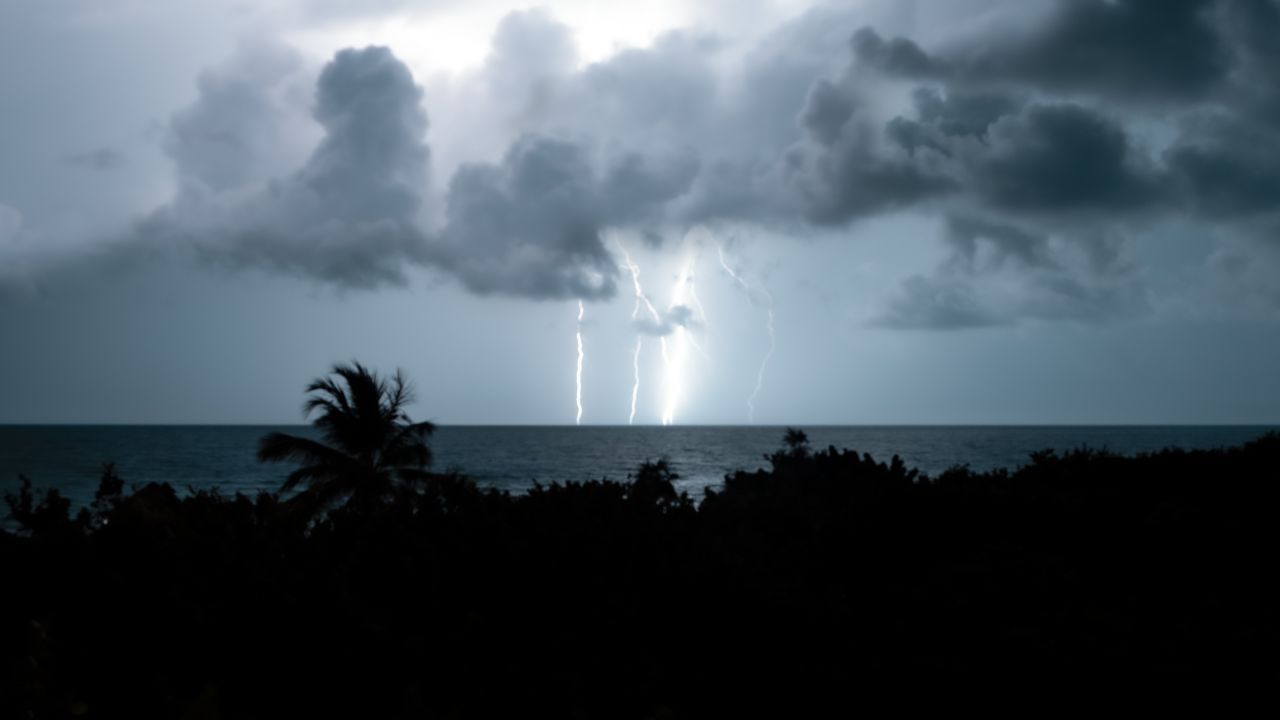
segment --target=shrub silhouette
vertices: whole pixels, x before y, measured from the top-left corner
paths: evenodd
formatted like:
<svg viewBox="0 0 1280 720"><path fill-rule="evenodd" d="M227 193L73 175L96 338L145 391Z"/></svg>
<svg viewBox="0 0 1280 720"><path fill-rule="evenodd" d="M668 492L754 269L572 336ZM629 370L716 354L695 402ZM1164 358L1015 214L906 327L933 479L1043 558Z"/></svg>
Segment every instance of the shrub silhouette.
<svg viewBox="0 0 1280 720"><path fill-rule="evenodd" d="M1045 687L1047 699L1101 684L1275 682L1280 592L1275 573L1275 512L1280 506L1280 435L1221 450L1161 452L1129 457L1091 450L1035 454L1023 468L987 473L956 466L934 479L851 450L811 449L790 432L764 470L734 473L696 504L677 492L675 469L662 461L644 464L625 482L598 480L538 486L523 496L483 489L458 474L399 483L375 501L341 503L313 523L272 493L226 496L214 491L179 494L163 483L122 492L123 481L106 467L95 508L73 519L61 496L24 486L9 502L23 532L0 532L0 717L597 717L820 716L823 702L846 709L885 694L940 693L953 686L989 694Z"/></svg>
<svg viewBox="0 0 1280 720"><path fill-rule="evenodd" d="M430 422L411 422L404 408L414 399L409 383L400 371L387 381L358 363L334 366L329 377L314 379L306 390L310 395L304 406L304 416L316 415L312 422L327 444L279 432L269 433L260 440L257 457L264 462L298 461L302 466L291 472L281 487L285 493L302 487L295 501L312 513L343 501L365 506L387 498L398 484L411 486L423 483L431 477L427 470L432 455L426 441L435 428Z"/></svg>

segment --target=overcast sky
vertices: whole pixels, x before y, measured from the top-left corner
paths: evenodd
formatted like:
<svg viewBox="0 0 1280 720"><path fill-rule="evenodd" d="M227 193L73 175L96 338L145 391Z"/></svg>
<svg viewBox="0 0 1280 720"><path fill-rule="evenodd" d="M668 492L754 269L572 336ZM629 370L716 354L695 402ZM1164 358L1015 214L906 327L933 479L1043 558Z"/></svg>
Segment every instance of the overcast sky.
<svg viewBox="0 0 1280 720"><path fill-rule="evenodd" d="M404 368L419 390L414 416L444 423L566 423L657 423L1280 423L1280 3L1275 0L962 0L810 3L797 0L512 3L487 0L184 0L11 0L0 4L0 423L298 423L304 385L336 362L357 359L382 371Z"/></svg>

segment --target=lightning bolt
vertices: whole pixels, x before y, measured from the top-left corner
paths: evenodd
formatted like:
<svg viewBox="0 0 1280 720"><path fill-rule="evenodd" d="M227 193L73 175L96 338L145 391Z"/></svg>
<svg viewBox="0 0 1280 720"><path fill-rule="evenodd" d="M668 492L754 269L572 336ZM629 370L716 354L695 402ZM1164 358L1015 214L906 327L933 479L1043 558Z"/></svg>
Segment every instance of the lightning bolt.
<svg viewBox="0 0 1280 720"><path fill-rule="evenodd" d="M673 310L686 305L686 297L698 322L705 322L705 311L697 294L694 271L698 254L689 250L686 242L685 260L676 278L666 313L660 312L645 292L640 280L640 268L620 241L615 238L615 243L624 260L624 265L631 274L635 296L632 319L637 320L645 311L657 327L673 322ZM686 317L666 335L659 336L664 372L664 394L661 421L665 426L674 423L676 411L683 396L685 367L689 347L693 348L709 360L706 352L686 326ZM643 346L643 333L638 333L633 358L633 379L629 423L634 425L640 382L640 358Z"/></svg>
<svg viewBox="0 0 1280 720"><path fill-rule="evenodd" d="M668 365L665 381L666 394L662 419L662 425L674 424L675 414L683 395L684 381L684 370L688 346L692 345L701 351L686 327L682 324L673 329L673 348L670 356L666 356L664 347L664 358ZM690 290L692 270L697 256L691 255L686 259L676 280L668 310L684 304L686 292Z"/></svg>
<svg viewBox="0 0 1280 720"><path fill-rule="evenodd" d="M655 323L661 323L661 315L644 292L640 279L640 269L621 242L615 238L615 243L623 256L625 266L631 274L636 300L631 318L635 321L639 316L642 308L647 310ZM640 370L639 366L641 350L643 345L643 334L637 332L637 340L633 358L633 374L634 378L631 399L629 425L634 424L637 407L637 401L640 384ZM666 340L663 336L660 340L664 365L670 365Z"/></svg>
<svg viewBox="0 0 1280 720"><path fill-rule="evenodd" d="M576 414L575 424L580 425L583 413L582 396L582 373L584 358L584 351L582 335L582 324L585 312L585 308L582 300L578 300L578 310L576 336L577 354L575 382L575 392Z"/></svg>
<svg viewBox="0 0 1280 720"><path fill-rule="evenodd" d="M717 250L721 266L732 279L738 287L744 291L750 298L754 298L757 292L765 299L766 311L766 326L769 339L769 346L758 369L755 386L747 401L749 423L754 424L755 402L762 388L767 367L770 360L776 349L776 337L774 312L772 295L763 287L753 288L737 273L731 268L726 259L722 245L716 243Z"/></svg>
<svg viewBox="0 0 1280 720"><path fill-rule="evenodd" d="M642 346L642 337L638 334L633 360L633 368L634 376L633 387L631 395L630 412L628 424L633 426L636 413L638 396L640 381L640 369L639 365Z"/></svg>

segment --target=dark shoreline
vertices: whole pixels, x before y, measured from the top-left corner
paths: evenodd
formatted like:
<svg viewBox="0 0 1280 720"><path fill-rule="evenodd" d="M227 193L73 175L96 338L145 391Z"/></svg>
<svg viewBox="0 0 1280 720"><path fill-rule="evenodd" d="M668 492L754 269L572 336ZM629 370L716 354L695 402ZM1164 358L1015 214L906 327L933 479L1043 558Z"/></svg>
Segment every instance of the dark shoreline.
<svg viewBox="0 0 1280 720"><path fill-rule="evenodd" d="M645 460L667 456L682 474L676 486L698 496L706 486L720 487L726 473L769 467L765 456L776 448L783 427L519 427L438 427L431 442L436 470L459 468L483 487L524 491L536 480L564 482L606 478L621 481ZM262 466L252 454L259 436L273 430L306 436L314 431L307 425L284 426L106 427L0 427L0 492L16 490L18 475L27 475L38 485L58 487L76 506L91 503L101 462L112 460L129 483L168 482L179 489L220 487L224 493L276 490L289 472L285 466ZM833 426L805 427L816 446L852 447L884 459L899 452L905 463L933 476L958 463L976 469L1014 468L1028 461L1029 453L1048 447L1061 451L1088 446L1127 454L1176 447L1203 449L1239 445L1279 426L1199 426L1071 426L990 428L983 426Z"/></svg>
<svg viewBox="0 0 1280 720"><path fill-rule="evenodd" d="M11 506L22 533L0 532L6 591L0 595L0 716L256 718L340 714L361 717L694 717L801 711L831 698L850 708L867 695L940 683L995 693L1012 682L1062 690L1090 684L1273 682L1279 670L1280 600L1274 569L1280 489L1280 435L1270 434L1242 446L1215 450L1168 450L1128 458L1094 450L1039 454L1017 471L974 472L959 467L925 480L901 463L796 442L770 456L770 470L736 473L698 502L676 493L672 468L648 464L627 481L551 484L521 495L478 489L462 475L437 474L419 489L333 510L314 524L275 494L227 496L150 484L126 494L118 478L106 476L95 505L76 517L59 493L14 495Z"/></svg>

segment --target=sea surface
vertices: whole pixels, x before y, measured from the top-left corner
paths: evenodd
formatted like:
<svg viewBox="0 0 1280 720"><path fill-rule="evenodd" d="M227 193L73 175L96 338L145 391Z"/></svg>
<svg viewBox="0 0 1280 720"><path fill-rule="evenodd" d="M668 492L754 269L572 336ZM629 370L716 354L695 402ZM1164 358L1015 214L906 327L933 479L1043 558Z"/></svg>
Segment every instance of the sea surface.
<svg viewBox="0 0 1280 720"><path fill-rule="evenodd" d="M680 477L677 485L699 498L704 488L722 483L726 473L768 467L765 455L782 447L783 427L442 426L431 439L435 470L457 469L468 473L481 485L519 492L541 483L602 479L623 480L644 461L667 458ZM12 490L24 474L38 487L57 487L77 505L90 501L103 463L111 460L128 485L163 480L180 489L217 487L225 493L277 490L291 466L260 463L254 458L258 437L275 430L311 436L310 427L244 426L0 426L0 490ZM833 446L867 453L884 462L898 453L907 464L933 476L953 465L967 465L976 470L1025 465L1034 450L1088 447L1130 454L1169 447L1204 448L1236 445L1278 428L1269 426L818 426L804 428L815 448Z"/></svg>

